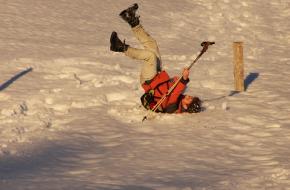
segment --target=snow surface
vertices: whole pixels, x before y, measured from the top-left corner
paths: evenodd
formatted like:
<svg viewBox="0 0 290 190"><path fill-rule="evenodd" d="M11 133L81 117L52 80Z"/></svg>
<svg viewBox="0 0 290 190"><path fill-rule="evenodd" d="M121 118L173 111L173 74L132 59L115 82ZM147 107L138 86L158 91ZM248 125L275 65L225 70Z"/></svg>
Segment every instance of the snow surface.
<svg viewBox="0 0 290 190"><path fill-rule="evenodd" d="M117 31L122 39L132 46L141 47L132 34L128 25L117 16L120 11L136 1L128 0L117 1L85 0L51 0L47 1L27 0L0 0L0 190L96 189L113 190L159 190L280 189L290 189L290 58L289 54L290 40L290 0L261 1L257 0L190 0L170 1L138 0L142 24L158 42L162 56L164 67L172 76L180 74L182 68L188 66L201 50L200 43L205 40L211 40L217 42L204 55L191 70L191 81L186 93L201 97L208 111L198 114L184 114L180 115L156 114L155 119L141 123L142 117L148 113L140 106L139 98L142 94L138 79L141 62L130 59L119 53L109 52L109 38L112 31ZM232 44L235 40L244 42L244 57L247 91L237 94L231 93L233 86Z"/></svg>

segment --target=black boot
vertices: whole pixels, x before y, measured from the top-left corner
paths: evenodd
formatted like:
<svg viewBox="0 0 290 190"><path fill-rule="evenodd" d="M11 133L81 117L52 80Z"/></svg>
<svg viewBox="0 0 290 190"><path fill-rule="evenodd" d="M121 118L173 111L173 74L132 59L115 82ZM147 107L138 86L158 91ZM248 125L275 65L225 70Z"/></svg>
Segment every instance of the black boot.
<svg viewBox="0 0 290 190"><path fill-rule="evenodd" d="M114 30L111 35L110 42L111 46L110 44L110 50L112 51L119 52L123 52L127 51L127 50L129 46L130 45L125 44L125 42L122 42L118 37L117 33Z"/></svg>
<svg viewBox="0 0 290 190"><path fill-rule="evenodd" d="M128 8L124 10L119 14L122 18L124 20L128 23L129 23L129 24L132 28L138 25L139 25L139 17L141 17L135 14L138 8L138 4L136 3L132 5Z"/></svg>

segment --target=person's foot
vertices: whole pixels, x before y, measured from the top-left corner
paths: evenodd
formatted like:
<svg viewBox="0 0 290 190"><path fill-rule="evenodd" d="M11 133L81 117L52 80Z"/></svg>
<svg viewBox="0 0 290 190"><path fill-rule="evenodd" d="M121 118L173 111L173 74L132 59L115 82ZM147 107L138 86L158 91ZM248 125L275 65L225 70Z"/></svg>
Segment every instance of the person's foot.
<svg viewBox="0 0 290 190"><path fill-rule="evenodd" d="M122 42L118 37L117 33L114 31L113 31L110 38L110 50L116 52L123 52L127 51L127 50L129 46L124 43L126 42Z"/></svg>
<svg viewBox="0 0 290 190"><path fill-rule="evenodd" d="M124 10L119 14L123 20L125 20L132 28L138 25L139 25L140 21L139 20L140 16L136 15L136 12L138 8L138 4L136 3L132 5L128 8Z"/></svg>

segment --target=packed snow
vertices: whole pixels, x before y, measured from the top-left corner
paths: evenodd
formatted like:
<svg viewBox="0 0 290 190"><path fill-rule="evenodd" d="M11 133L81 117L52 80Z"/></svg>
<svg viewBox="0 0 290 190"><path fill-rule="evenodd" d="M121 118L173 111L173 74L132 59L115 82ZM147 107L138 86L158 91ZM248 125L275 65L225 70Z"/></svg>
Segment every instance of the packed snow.
<svg viewBox="0 0 290 190"><path fill-rule="evenodd" d="M59 0L40 1L34 0L0 0L0 190L8 190L90 189L119 190L233 190L290 189L290 58L289 54L290 40L290 0L261 1L255 0L232 1L228 0L182 0L178 1L154 0L141 1ZM154 118L142 123L142 119L148 112L140 105L140 96L144 93L139 83L139 73L142 62L130 59L121 53L114 53L109 50L109 39L112 31L117 31L120 38L133 47L142 47L133 36L129 25L118 17L119 12L135 2L139 4L138 14L145 29L158 41L164 68L172 76L179 76L183 68L187 66L194 60L201 50L200 42L208 40L216 42L191 69L190 82L185 93L200 97L207 111L196 114L154 114ZM243 42L244 48L245 80L246 92L234 93L233 64L233 53L232 44L237 41Z"/></svg>

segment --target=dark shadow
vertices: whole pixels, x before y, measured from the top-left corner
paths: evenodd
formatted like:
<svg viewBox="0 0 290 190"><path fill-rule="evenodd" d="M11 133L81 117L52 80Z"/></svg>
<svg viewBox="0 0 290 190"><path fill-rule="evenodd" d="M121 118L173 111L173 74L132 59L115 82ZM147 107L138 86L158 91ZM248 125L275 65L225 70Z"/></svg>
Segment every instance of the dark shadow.
<svg viewBox="0 0 290 190"><path fill-rule="evenodd" d="M95 187L96 189L109 190L154 190L153 188L141 186L135 185L125 185L127 186L122 186L114 188L109 188Z"/></svg>
<svg viewBox="0 0 290 190"><path fill-rule="evenodd" d="M223 99L229 96L233 96L240 93L239 91L229 91L231 92L227 95L225 95L213 98L209 99L204 99L203 102L207 102L219 100Z"/></svg>
<svg viewBox="0 0 290 190"><path fill-rule="evenodd" d="M18 73L10 79L4 83L2 84L0 84L0 91L1 91L7 88L8 87L15 81L26 74L32 71L34 69L30 67L30 68L27 69Z"/></svg>
<svg viewBox="0 0 290 190"><path fill-rule="evenodd" d="M104 154L105 148L96 143L94 147L90 147L91 143L88 143L81 147L74 147L71 143L59 141L49 142L41 144L34 148L24 152L26 153L20 156L7 155L0 158L0 182L4 180L14 180L20 177L24 179L28 179L31 177L41 175L48 172L55 175L59 174L59 177L63 177L60 175L75 168L79 168L82 165L80 161L82 159L77 159L74 161L65 161L66 159L73 158L78 158L77 156L83 152L86 153L86 151L91 152L97 154Z"/></svg>
<svg viewBox="0 0 290 190"><path fill-rule="evenodd" d="M209 99L205 99L201 101L205 102L210 101L219 100L225 98L227 96L222 96L213 98Z"/></svg>
<svg viewBox="0 0 290 190"><path fill-rule="evenodd" d="M258 78L259 74L260 73L250 73L246 78L244 81L245 87L245 91L246 91L251 83ZM204 102L218 100L222 99L228 96L233 96L240 93L239 91L229 91L231 92L227 95L222 96L210 99L207 99L203 100Z"/></svg>
<svg viewBox="0 0 290 190"><path fill-rule="evenodd" d="M232 91L226 96L233 96L240 93L240 91Z"/></svg>
<svg viewBox="0 0 290 190"><path fill-rule="evenodd" d="M252 82L258 78L259 74L260 73L250 73L246 78L244 81L245 86L245 90L247 90L249 86Z"/></svg>

